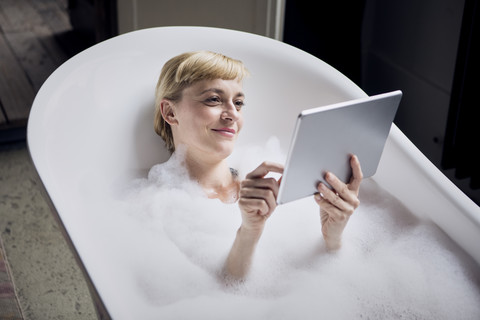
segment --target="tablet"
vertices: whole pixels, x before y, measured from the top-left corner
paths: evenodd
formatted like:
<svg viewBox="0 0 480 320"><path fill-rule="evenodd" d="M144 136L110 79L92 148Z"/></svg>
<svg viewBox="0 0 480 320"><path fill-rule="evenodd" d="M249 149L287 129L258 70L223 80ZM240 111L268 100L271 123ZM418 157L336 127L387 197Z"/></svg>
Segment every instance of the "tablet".
<svg viewBox="0 0 480 320"><path fill-rule="evenodd" d="M398 90L391 92L302 111L298 116L292 140L288 154L277 200L277 204L282 204L312 195L317 192L317 186L319 182L327 184L323 177L327 171L331 172L344 182L349 182L352 173L350 162L351 154L357 155L360 161L364 178L367 178L375 174L393 121L403 93Z"/></svg>

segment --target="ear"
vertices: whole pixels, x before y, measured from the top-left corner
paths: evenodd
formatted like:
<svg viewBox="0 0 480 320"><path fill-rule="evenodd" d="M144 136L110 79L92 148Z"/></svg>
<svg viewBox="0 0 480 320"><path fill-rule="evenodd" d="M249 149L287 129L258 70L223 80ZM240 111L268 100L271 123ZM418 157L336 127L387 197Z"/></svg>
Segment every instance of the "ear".
<svg viewBox="0 0 480 320"><path fill-rule="evenodd" d="M164 120L170 125L174 125L178 123L178 121L175 115L174 105L173 105L172 101L165 99L163 99L160 104L161 113Z"/></svg>

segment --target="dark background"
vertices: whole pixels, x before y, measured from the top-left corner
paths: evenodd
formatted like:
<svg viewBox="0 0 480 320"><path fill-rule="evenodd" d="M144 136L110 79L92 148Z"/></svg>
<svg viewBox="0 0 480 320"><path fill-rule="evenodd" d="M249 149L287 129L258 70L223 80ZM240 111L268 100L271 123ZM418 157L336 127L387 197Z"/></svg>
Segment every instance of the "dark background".
<svg viewBox="0 0 480 320"><path fill-rule="evenodd" d="M316 3L317 7L311 1L301 0L286 1L284 41L308 52L327 62L350 78L369 95L400 89L405 94L394 122L424 154L479 205L480 169L476 155L480 146L480 131L478 127L480 102L475 95L480 87L473 78L480 73L480 36L478 0L454 1L410 1L321 1Z"/></svg>

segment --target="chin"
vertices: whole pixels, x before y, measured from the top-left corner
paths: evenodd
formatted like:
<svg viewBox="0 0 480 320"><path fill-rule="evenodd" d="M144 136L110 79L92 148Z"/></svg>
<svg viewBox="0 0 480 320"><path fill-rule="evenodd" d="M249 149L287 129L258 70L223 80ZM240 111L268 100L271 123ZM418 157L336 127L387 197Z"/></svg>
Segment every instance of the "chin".
<svg viewBox="0 0 480 320"><path fill-rule="evenodd" d="M221 158L224 159L230 156L234 150L234 146L233 145L231 146L222 146L214 150L214 153L218 155L220 159Z"/></svg>
<svg viewBox="0 0 480 320"><path fill-rule="evenodd" d="M233 151L233 148L229 150L223 150L222 152L218 152L218 155L223 159L225 159L231 155Z"/></svg>

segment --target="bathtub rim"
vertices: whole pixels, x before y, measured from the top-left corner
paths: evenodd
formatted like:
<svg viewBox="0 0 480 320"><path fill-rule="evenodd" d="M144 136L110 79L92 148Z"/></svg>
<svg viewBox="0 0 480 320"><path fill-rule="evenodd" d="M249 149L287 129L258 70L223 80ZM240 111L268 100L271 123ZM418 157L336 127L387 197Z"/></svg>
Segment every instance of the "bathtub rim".
<svg viewBox="0 0 480 320"><path fill-rule="evenodd" d="M401 201L412 213L422 218L431 220L480 265L480 251L478 247L480 240L480 207L464 193L427 158L405 135L397 126L393 125L377 172L372 178L391 194ZM412 182L408 188L401 188L399 183L393 177L400 179L410 178ZM420 195L423 189L430 192L424 195L431 200L427 205L427 200L421 201L411 201ZM395 153L401 155L403 159L394 158ZM403 169L409 167L415 170L407 171ZM412 173L418 173L417 177Z"/></svg>

